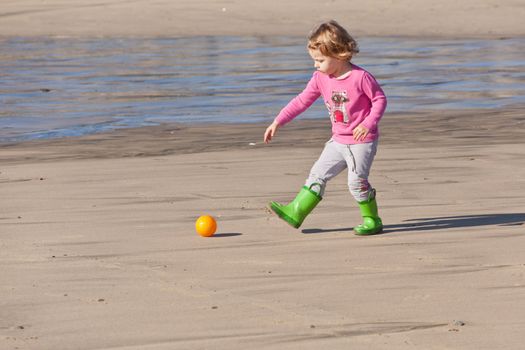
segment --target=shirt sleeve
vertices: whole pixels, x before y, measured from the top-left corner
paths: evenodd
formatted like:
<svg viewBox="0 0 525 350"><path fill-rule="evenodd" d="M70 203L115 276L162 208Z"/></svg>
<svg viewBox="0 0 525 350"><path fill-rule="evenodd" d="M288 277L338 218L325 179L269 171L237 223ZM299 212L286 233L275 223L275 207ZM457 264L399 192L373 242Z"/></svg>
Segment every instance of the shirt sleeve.
<svg viewBox="0 0 525 350"><path fill-rule="evenodd" d="M372 75L367 72L365 72L362 79L361 86L362 90L371 101L371 109L369 114L361 124L370 130L376 128L386 109L387 104L387 100L385 95L383 91L378 83Z"/></svg>
<svg viewBox="0 0 525 350"><path fill-rule="evenodd" d="M288 123L311 106L319 97L321 94L318 84L316 74L318 72L315 72L305 88L301 93L294 98L283 108L275 119L275 120L280 126L284 125Z"/></svg>

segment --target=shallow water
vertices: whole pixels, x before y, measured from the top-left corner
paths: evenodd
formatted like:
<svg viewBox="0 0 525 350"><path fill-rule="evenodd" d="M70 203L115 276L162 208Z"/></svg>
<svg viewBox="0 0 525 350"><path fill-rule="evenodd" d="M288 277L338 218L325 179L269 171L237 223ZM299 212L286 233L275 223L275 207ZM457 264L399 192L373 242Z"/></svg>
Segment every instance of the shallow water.
<svg viewBox="0 0 525 350"><path fill-rule="evenodd" d="M270 121L293 96L302 90L313 72L313 65L304 47L304 39L292 37L199 37L170 39L0 39L0 142L82 135L119 128L152 125L168 122L217 123ZM495 109L510 106L522 106L525 101L525 39L487 40L424 40L393 38L365 38L360 41L361 52L353 62L375 74L389 98L388 112L409 112L473 108ZM327 114L323 103L319 101L304 114L302 118L324 118Z"/></svg>

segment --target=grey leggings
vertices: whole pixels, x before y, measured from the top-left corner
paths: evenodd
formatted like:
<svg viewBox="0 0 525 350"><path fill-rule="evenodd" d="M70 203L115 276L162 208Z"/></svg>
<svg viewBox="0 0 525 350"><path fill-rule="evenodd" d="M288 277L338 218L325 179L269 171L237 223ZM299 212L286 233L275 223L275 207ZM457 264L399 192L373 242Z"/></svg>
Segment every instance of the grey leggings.
<svg viewBox="0 0 525 350"><path fill-rule="evenodd" d="M358 202L360 202L368 200L372 188L368 181L368 177L377 148L378 140L372 142L352 145L341 144L331 139L326 144L319 158L313 166L307 179L305 185L308 187L317 182L320 186L319 193L322 197L326 186L326 183L348 167L348 183L349 191ZM317 190L316 186L311 189Z"/></svg>

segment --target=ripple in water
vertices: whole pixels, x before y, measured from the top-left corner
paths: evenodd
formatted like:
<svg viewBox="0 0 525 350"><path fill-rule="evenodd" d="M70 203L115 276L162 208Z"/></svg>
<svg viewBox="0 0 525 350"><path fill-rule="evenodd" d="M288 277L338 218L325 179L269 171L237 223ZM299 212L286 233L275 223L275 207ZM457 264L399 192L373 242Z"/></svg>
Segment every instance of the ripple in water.
<svg viewBox="0 0 525 350"><path fill-rule="evenodd" d="M2 83L0 87L0 142L81 135L121 128L173 122L192 123L242 123L270 121L289 100L304 88L313 71L313 65L306 51L304 38L286 37L199 37L168 39L0 39L0 59ZM388 112L409 112L474 108L495 109L508 106L523 105L525 98L525 64L521 56L525 49L525 39L491 40L425 40L394 38L365 38L360 41L361 52L353 62L373 73L382 85L389 99ZM327 114L322 102L318 101L301 118L325 118Z"/></svg>

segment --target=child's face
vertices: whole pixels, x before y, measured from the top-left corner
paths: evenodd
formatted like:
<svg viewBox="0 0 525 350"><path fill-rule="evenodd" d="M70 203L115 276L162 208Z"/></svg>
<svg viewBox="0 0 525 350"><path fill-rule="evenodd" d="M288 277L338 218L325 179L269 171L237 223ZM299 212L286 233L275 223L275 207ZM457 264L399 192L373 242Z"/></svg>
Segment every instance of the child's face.
<svg viewBox="0 0 525 350"><path fill-rule="evenodd" d="M325 74L330 75L339 76L341 72L343 72L347 68L348 62L346 61L340 60L336 58L328 56L324 56L319 50L309 50L310 55L314 61L314 65L317 70Z"/></svg>

